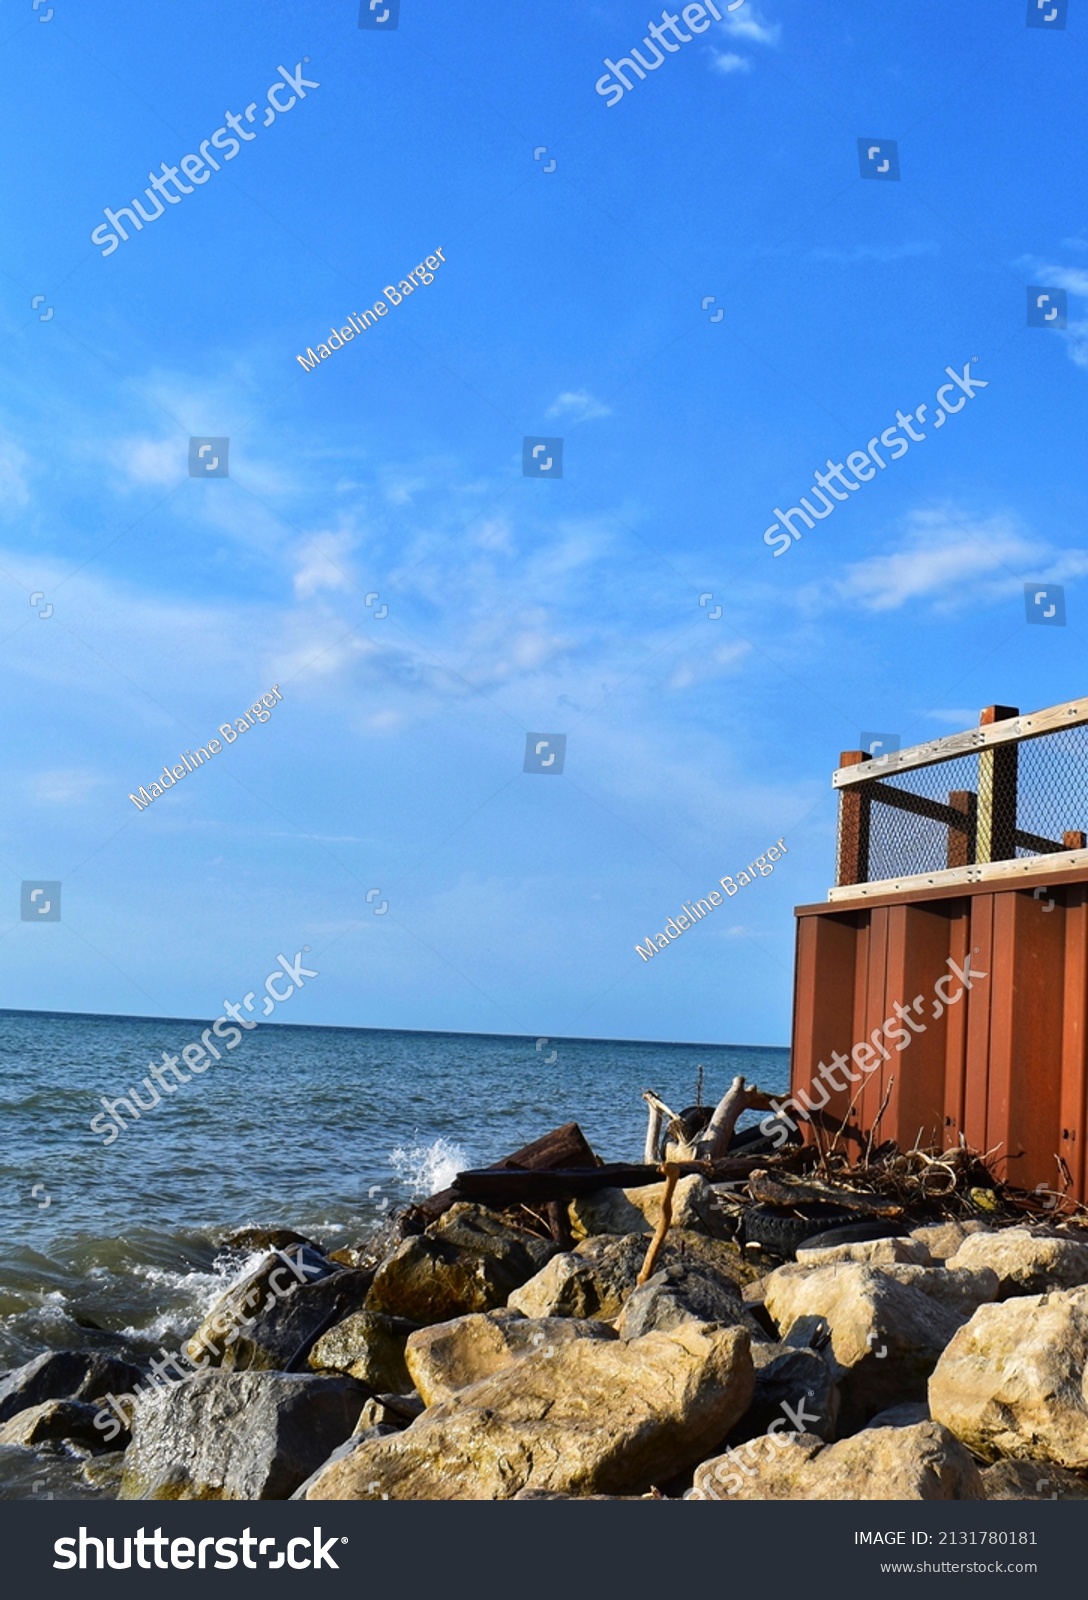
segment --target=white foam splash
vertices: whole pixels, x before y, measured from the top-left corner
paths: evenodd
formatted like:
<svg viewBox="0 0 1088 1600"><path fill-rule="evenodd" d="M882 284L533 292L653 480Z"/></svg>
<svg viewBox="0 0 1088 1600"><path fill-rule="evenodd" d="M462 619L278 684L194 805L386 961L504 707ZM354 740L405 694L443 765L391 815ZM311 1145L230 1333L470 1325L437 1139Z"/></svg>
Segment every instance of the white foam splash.
<svg viewBox="0 0 1088 1600"><path fill-rule="evenodd" d="M426 1197L450 1186L457 1172L465 1170L468 1164L464 1150L459 1144L440 1135L429 1145L398 1146L389 1153L389 1161L397 1180L409 1190L411 1199Z"/></svg>

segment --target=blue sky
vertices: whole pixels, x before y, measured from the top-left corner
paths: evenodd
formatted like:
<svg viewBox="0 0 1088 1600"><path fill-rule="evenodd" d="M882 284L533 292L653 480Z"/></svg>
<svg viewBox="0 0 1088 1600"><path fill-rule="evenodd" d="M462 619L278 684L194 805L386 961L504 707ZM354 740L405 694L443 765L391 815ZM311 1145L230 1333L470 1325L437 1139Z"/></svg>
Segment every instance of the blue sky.
<svg viewBox="0 0 1088 1600"><path fill-rule="evenodd" d="M824 898L833 877L835 806L828 775L862 730L893 730L908 744L969 725L988 702L1040 707L1084 693L1081 617L1088 561L1083 437L1088 360L1088 237L1069 182L1083 148L1086 33L1075 0L1067 29L1026 28L1024 0L919 0L908 8L747 0L609 106L594 84L661 16L624 0L472 9L446 0L403 0L397 29L359 29L357 1L4 2L6 191L0 310L0 630L4 660L3 1005L208 1018L306 943L320 975L278 1013L287 1022L762 1043L788 1041L794 905ZM777 558L762 533L823 469L935 395L949 365L988 386ZM102 218L256 102L240 152L105 258L89 237ZM782 836L786 858L647 965L634 944ZM284 696L271 717L141 812L127 798L276 684ZM310 373L295 359L441 246L447 261L431 282ZM1031 580L1066 586L1067 626L1028 626L1022 588ZM61 922L20 921L21 881L62 881ZM564 438L562 480L522 476L525 436ZM229 478L189 477L190 436L229 437ZM900 182L861 179L857 139L897 140ZM527 733L567 735L562 775L522 772ZM1026 326L1029 284L1067 290L1065 330ZM305 60L312 89L265 128L266 89Z"/></svg>

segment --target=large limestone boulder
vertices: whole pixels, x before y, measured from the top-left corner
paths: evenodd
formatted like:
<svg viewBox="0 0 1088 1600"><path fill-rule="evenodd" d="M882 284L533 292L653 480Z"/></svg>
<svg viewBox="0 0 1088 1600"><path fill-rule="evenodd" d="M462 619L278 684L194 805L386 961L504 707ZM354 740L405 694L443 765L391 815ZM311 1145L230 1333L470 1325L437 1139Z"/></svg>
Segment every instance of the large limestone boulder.
<svg viewBox="0 0 1088 1600"><path fill-rule="evenodd" d="M568 1207L572 1236L576 1240L600 1234L624 1235L639 1232L652 1236L659 1223L665 1184L661 1182L629 1189L607 1189L573 1199ZM672 1227L713 1234L722 1232L715 1194L710 1184L697 1173L680 1178L675 1187L672 1206Z"/></svg>
<svg viewBox="0 0 1088 1600"><path fill-rule="evenodd" d="M967 1320L980 1305L992 1302L998 1298L999 1280L997 1274L988 1267L968 1268L923 1267L888 1263L879 1267L882 1273L900 1283L915 1289L935 1300L963 1321Z"/></svg>
<svg viewBox="0 0 1088 1600"><path fill-rule="evenodd" d="M126 1455L119 1498L159 1500L250 1500L287 1498L353 1431L368 1392L351 1378L248 1371L240 1373L211 1372L140 1395L134 1411L133 1438Z"/></svg>
<svg viewBox="0 0 1088 1600"><path fill-rule="evenodd" d="M355 1378L375 1393L388 1392L399 1393L411 1388L411 1379L405 1361L405 1342L418 1324L367 1310L351 1313L319 1337L309 1352L308 1365L315 1372L344 1374Z"/></svg>
<svg viewBox="0 0 1088 1600"><path fill-rule="evenodd" d="M983 1221L973 1219L965 1221L952 1220L922 1226L911 1230L911 1237L926 1248L934 1262L943 1263L957 1251L966 1238L977 1232L992 1232L991 1226Z"/></svg>
<svg viewBox="0 0 1088 1600"><path fill-rule="evenodd" d="M475 1312L483 1312L505 1304L510 1293L538 1273L559 1248L552 1242L506 1223L485 1208L459 1202L422 1235L410 1237L379 1267L367 1303L366 1309L404 1318L420 1325L430 1325Z"/></svg>
<svg viewBox="0 0 1088 1600"><path fill-rule="evenodd" d="M965 1239L947 1263L950 1268L990 1268L998 1274L999 1298L1003 1300L1014 1296L1043 1294L1051 1290L1070 1288L1088 1283L1088 1242L1036 1233L1027 1228L1018 1227L989 1233L976 1233Z"/></svg>
<svg viewBox="0 0 1088 1600"><path fill-rule="evenodd" d="M887 1263L932 1266L932 1258L924 1244L910 1237L889 1237L820 1248L818 1235L812 1242L797 1247L796 1262L808 1267L850 1262L858 1262L880 1267Z"/></svg>
<svg viewBox="0 0 1088 1600"><path fill-rule="evenodd" d="M1080 1472L1088 1469L1088 1286L982 1306L952 1339L938 1362L929 1383L929 1402L933 1417L951 1429L977 1455L990 1462L1002 1456L1054 1463Z"/></svg>
<svg viewBox="0 0 1088 1600"><path fill-rule="evenodd" d="M983 1500L985 1493L977 1464L953 1434L931 1421L910 1426L870 1429L826 1447L812 1435L769 1434L699 1466L689 1499L786 1500Z"/></svg>
<svg viewBox="0 0 1088 1600"><path fill-rule="evenodd" d="M564 1318L528 1319L507 1308L480 1314L474 1314L419 1330L408 1338L406 1349L407 1372L427 1407L449 1400L461 1390L536 1352L552 1360L558 1347L575 1339L614 1339L613 1331L599 1321Z"/></svg>
<svg viewBox="0 0 1088 1600"><path fill-rule="evenodd" d="M76 1351L49 1351L6 1374L0 1381L0 1423L6 1422L24 1410L50 1400L71 1399L98 1403L111 1393L119 1396L135 1391L136 1386L144 1382L144 1375L137 1366L112 1356Z"/></svg>
<svg viewBox="0 0 1088 1600"><path fill-rule="evenodd" d="M960 1318L933 1298L870 1267L854 1262L808 1270L791 1264L766 1277L766 1307L787 1342L797 1343L790 1335L796 1323L804 1324L804 1342L811 1345L822 1327L826 1328L842 1402L841 1425L847 1432L863 1425L872 1415L896 1402L925 1399L927 1380L943 1350L962 1323Z"/></svg>
<svg viewBox="0 0 1088 1600"><path fill-rule="evenodd" d="M981 1473L987 1500L1032 1500L1057 1499L1088 1500L1088 1479L1053 1464L1006 1458L984 1468Z"/></svg>
<svg viewBox="0 0 1088 1600"><path fill-rule="evenodd" d="M574 1251L556 1254L540 1272L509 1297L508 1305L527 1317L539 1319L556 1316L614 1318L619 1314L627 1297L633 1290L647 1251L647 1239L639 1233L623 1236L597 1236L583 1241Z"/></svg>
<svg viewBox="0 0 1088 1600"><path fill-rule="evenodd" d="M339 1268L312 1246L304 1243L270 1253L249 1276L227 1291L213 1307L185 1346L188 1358L202 1369L286 1371L303 1365L314 1340L330 1324L361 1308L371 1283L371 1273Z"/></svg>
<svg viewBox="0 0 1088 1600"><path fill-rule="evenodd" d="M573 1495L640 1493L688 1468L729 1431L748 1406L755 1378L745 1331L686 1322L677 1329L630 1341L577 1338L555 1346L553 1356L537 1350L426 1412L404 1433L363 1444L322 1472L308 1490L308 1499L506 1500L526 1489Z"/></svg>

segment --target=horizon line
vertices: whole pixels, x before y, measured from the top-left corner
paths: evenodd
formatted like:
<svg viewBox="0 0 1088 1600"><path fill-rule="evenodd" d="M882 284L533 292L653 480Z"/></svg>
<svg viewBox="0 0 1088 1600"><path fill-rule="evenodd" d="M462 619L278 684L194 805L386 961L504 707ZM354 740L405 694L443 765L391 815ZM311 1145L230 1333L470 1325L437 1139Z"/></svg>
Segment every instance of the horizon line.
<svg viewBox="0 0 1088 1600"><path fill-rule="evenodd" d="M393 1028L358 1025L318 1023L263 1023L257 1027L306 1031L317 1030L375 1033L419 1034L437 1037L528 1040L544 1037L548 1042L634 1044L689 1048L788 1051L789 1045L723 1043L702 1041L615 1038L595 1036L559 1035L542 1036L531 1033L491 1033L474 1030ZM0 1016L54 1017L100 1021L143 1021L167 1024L212 1025L210 1020L188 1017L147 1016L136 1014L73 1012L11 1007L0 1007Z"/></svg>

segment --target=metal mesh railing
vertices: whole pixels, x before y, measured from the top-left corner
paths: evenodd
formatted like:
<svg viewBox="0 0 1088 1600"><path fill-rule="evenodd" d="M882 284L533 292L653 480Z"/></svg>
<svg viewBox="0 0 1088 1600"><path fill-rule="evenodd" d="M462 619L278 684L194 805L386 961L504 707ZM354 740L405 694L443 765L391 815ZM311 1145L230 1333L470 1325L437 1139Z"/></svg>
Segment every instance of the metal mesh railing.
<svg viewBox="0 0 1088 1600"><path fill-rule="evenodd" d="M866 779L845 791L840 866L840 882L875 882L941 870L1083 848L1088 827L1088 724L1083 724L946 758L933 764Z"/></svg>

